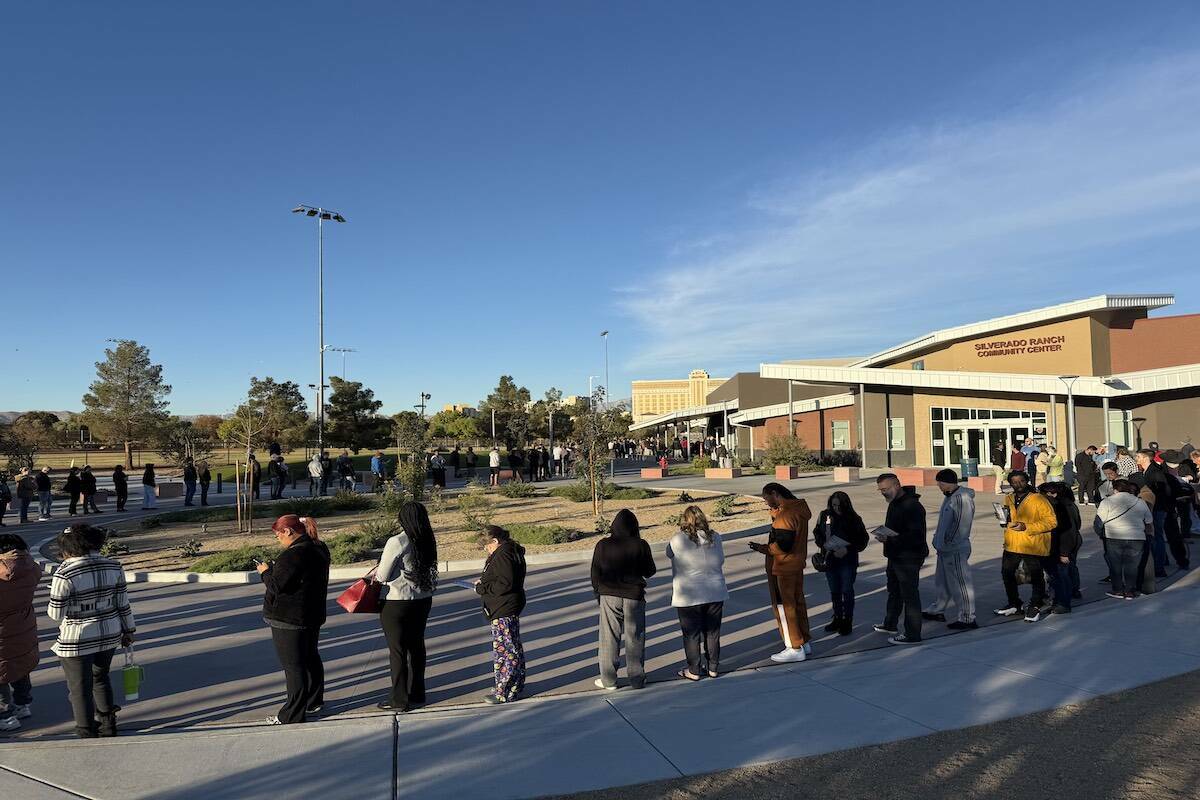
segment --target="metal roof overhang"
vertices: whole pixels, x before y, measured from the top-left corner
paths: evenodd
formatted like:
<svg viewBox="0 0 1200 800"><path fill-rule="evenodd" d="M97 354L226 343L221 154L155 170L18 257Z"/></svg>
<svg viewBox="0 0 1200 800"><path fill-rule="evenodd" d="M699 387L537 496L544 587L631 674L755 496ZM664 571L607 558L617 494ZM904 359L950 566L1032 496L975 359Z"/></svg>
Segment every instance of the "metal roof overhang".
<svg viewBox="0 0 1200 800"><path fill-rule="evenodd" d="M794 401L790 406L791 413L798 414L819 410L850 406L854 405L854 395L849 393L840 394ZM782 403L748 409L730 415L729 420L731 424L742 425L771 418L787 416L789 412L789 403Z"/></svg>
<svg viewBox="0 0 1200 800"><path fill-rule="evenodd" d="M702 418L727 410L734 411L738 406L738 402L735 398L723 403L717 403L677 410L653 417L631 425L630 430L638 430L668 424L679 421Z"/></svg>
<svg viewBox="0 0 1200 800"><path fill-rule="evenodd" d="M827 367L787 364L761 364L760 375L765 378L786 379L819 384L884 386L903 387L933 391L940 390L976 391L1003 394L1066 394L1066 385L1057 376L1049 375L891 369L860 367ZM1114 398L1154 392L1200 387L1200 363L1106 376L1084 376L1073 382L1072 393L1077 396L1104 397Z"/></svg>

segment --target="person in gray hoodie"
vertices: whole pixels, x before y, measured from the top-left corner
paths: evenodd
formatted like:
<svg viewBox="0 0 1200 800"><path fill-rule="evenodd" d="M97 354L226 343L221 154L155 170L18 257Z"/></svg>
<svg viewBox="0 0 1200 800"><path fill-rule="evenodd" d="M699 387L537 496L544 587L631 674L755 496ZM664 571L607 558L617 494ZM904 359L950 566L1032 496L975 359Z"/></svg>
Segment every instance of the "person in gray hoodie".
<svg viewBox="0 0 1200 800"><path fill-rule="evenodd" d="M425 505L410 501L403 504L397 517L401 531L388 539L384 546L375 578L382 583L380 620L388 646L392 686L389 698L376 705L384 711L406 712L426 702L425 679L426 657L425 632L438 579L438 561L436 540Z"/></svg>
<svg viewBox="0 0 1200 800"><path fill-rule="evenodd" d="M976 629L974 592L969 563L971 548L971 533L975 510L975 491L958 483L958 475L951 469L942 469L936 476L937 485L944 495L933 540L933 546L937 554L935 581L937 595L934 603L922 612L923 619L944 622L946 610L952 600L958 613L958 619L946 626L952 630Z"/></svg>

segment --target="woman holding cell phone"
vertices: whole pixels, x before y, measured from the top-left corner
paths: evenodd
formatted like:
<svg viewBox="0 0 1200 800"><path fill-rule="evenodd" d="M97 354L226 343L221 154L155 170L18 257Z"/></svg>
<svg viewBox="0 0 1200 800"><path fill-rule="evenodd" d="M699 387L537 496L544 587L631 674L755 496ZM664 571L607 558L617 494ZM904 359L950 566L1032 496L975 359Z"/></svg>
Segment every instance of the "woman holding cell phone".
<svg viewBox="0 0 1200 800"><path fill-rule="evenodd" d="M324 672L318 649L320 627L325 623L330 561L329 549L320 541L315 520L286 514L277 519L271 528L283 552L272 562L258 562L256 566L265 587L263 617L271 629L272 638L286 681L287 697L278 714L267 719L269 724L292 724L305 722L307 715L319 712L323 704Z"/></svg>

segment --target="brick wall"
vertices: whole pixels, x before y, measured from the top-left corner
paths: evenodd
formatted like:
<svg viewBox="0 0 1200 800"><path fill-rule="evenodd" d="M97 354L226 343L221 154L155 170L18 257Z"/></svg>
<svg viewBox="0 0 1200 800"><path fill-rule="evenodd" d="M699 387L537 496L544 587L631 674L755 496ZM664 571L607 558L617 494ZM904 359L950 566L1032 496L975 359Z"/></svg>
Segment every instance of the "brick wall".
<svg viewBox="0 0 1200 800"><path fill-rule="evenodd" d="M844 406L837 408L795 414L796 434L803 444L811 450L820 452L829 450L831 446L831 420L848 420L850 424L850 450L858 449L858 414L855 406ZM756 446L764 448L769 437L776 435L787 436L788 418L784 416L765 419L761 443L756 431Z"/></svg>
<svg viewBox="0 0 1200 800"><path fill-rule="evenodd" d="M1124 326L1110 328L1109 335L1112 369L1112 373L1120 373L1200 363L1200 314L1136 319Z"/></svg>

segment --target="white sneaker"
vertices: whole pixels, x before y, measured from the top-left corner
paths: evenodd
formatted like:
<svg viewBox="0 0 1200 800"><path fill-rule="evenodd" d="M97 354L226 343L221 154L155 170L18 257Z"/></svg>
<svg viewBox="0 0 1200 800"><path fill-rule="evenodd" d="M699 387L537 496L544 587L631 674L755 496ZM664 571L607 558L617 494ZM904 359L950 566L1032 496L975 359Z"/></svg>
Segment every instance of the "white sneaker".
<svg viewBox="0 0 1200 800"><path fill-rule="evenodd" d="M5 732L11 732L21 729L21 725L15 716L0 719L0 733Z"/></svg>
<svg viewBox="0 0 1200 800"><path fill-rule="evenodd" d="M43 521L49 521L51 517L40 517L36 520L40 522Z"/></svg>
<svg viewBox="0 0 1200 800"><path fill-rule="evenodd" d="M618 689L618 685L614 685L610 686L604 684L602 679L598 678L594 680L594 685L598 688L603 689L607 691L614 691Z"/></svg>
<svg viewBox="0 0 1200 800"><path fill-rule="evenodd" d="M811 643L806 642L803 646L803 652L807 655L812 655L812 647Z"/></svg>
<svg viewBox="0 0 1200 800"><path fill-rule="evenodd" d="M29 703L24 705L14 705L16 719L26 719L31 717L31 711Z"/></svg>
<svg viewBox="0 0 1200 800"><path fill-rule="evenodd" d="M282 725L281 721L279 720L278 716L271 716L265 719L265 723L268 725Z"/></svg>
<svg viewBox="0 0 1200 800"><path fill-rule="evenodd" d="M770 656L771 660L777 663L792 663L805 661L806 655L803 648L798 649L794 648L786 648L778 653Z"/></svg>

